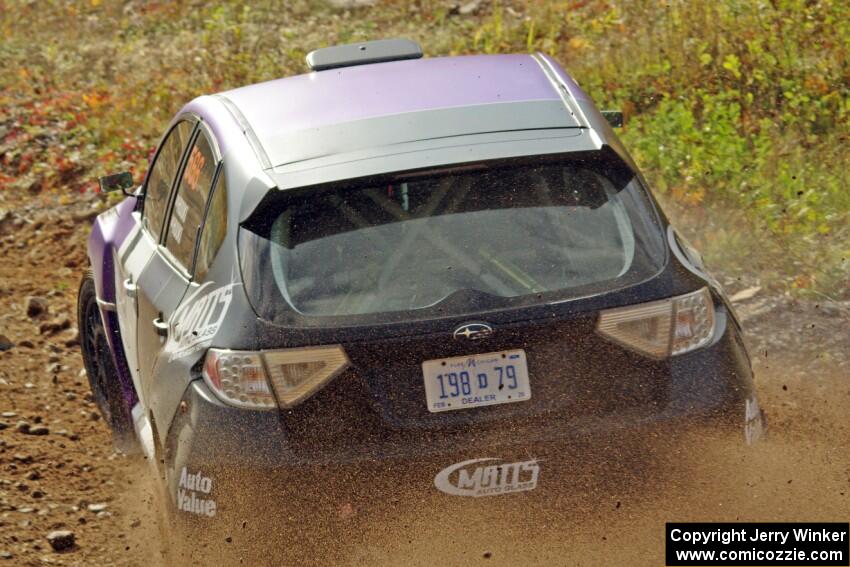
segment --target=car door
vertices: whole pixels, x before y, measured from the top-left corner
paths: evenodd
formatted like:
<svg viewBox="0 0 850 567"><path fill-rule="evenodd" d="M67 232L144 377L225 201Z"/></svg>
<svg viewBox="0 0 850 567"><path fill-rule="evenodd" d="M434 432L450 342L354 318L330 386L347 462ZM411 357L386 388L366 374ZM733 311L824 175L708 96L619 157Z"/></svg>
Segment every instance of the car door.
<svg viewBox="0 0 850 567"><path fill-rule="evenodd" d="M138 283L155 252L159 242L172 188L177 177L185 150L195 130L195 120L178 121L166 134L157 151L142 189L143 207L132 213L133 227L117 253L114 263L116 299L120 330L127 360L136 392L144 407L146 402L140 379L140 362L145 356L139 352L138 330L139 318Z"/></svg>
<svg viewBox="0 0 850 567"><path fill-rule="evenodd" d="M138 343L140 359L140 379L145 397L159 427L165 429L187 384L191 378L190 369L201 355L200 349L195 349L191 333L184 333L179 309L192 279L196 250L206 207L220 159L212 137L203 123L199 124L188 146L173 187L160 241L138 280L138 300L139 304Z"/></svg>

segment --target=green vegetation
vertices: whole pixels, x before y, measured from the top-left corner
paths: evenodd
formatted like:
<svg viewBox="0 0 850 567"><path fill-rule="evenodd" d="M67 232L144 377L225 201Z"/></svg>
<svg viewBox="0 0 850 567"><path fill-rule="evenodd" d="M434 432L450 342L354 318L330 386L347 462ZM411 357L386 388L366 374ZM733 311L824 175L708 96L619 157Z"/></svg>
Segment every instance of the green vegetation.
<svg viewBox="0 0 850 567"><path fill-rule="evenodd" d="M140 178L149 152L174 112L193 96L303 71L305 51L326 44L403 35L419 41L429 55L543 50L560 60L603 108L623 108L628 119L622 135L653 186L709 260L722 262L728 272L755 272L767 286L850 297L850 188L845 173L850 166L850 4L844 0L682 0L482 2L473 13L463 15L446 0L423 0L347 10L313 2L258 2L249 7L230 2L211 7L201 3L0 2L0 189L40 193L92 189L94 176L128 167Z"/></svg>

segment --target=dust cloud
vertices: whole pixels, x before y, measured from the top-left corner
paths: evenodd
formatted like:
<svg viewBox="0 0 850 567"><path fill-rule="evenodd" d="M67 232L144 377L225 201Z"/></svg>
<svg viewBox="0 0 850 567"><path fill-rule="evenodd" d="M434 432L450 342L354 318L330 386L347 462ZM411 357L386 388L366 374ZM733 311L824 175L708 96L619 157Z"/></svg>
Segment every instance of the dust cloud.
<svg viewBox="0 0 850 567"><path fill-rule="evenodd" d="M571 444L558 454L543 457L538 490L490 498L454 498L430 488L438 466L399 466L394 483L376 481L354 496L343 495L354 477L317 470L321 480L309 491L295 483L289 506L264 509L265 494L258 494L225 530L187 536L161 516L157 491L145 461L113 453L107 431L89 395L72 322L76 282L85 263L83 250L93 203L81 202L68 207L23 205L6 214L17 233L1 245L5 261L0 267L2 318L11 348L0 354L0 396L6 427L0 430L0 551L11 556L12 564L187 565L191 564L492 565L662 565L665 521L846 521L850 510L850 302L831 299L797 299L765 290L744 294L736 306L743 321L756 376L756 389L769 421L768 436L755 447L746 447L741 435L723 436L703 429ZM44 536L54 529L74 530L76 547L63 553L51 552ZM28 296L46 297L48 310L41 319L27 316L22 301ZM754 283L731 278L723 282L731 294ZM32 244L26 249L13 244L24 237ZM46 435L27 434L44 425ZM233 469L230 480L239 482L240 472Z"/></svg>

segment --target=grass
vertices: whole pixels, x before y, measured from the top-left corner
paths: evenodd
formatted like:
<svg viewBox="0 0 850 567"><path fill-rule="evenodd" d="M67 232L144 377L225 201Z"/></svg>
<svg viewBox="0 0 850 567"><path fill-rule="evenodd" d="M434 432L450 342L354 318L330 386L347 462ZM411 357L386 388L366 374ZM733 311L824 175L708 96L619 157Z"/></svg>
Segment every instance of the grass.
<svg viewBox="0 0 850 567"><path fill-rule="evenodd" d="M845 173L850 166L847 138L850 127L850 4L844 0L682 0L481 2L475 13L463 15L448 1L384 2L371 7L346 10L311 1L204 4L200 2L0 2L0 189L27 194L92 190L97 175L129 168L138 180L165 125L182 104L197 95L304 71L304 55L309 49L334 43L400 36L420 41L428 55L544 51L561 61L601 107L624 109L628 121L621 134L660 198L685 221L679 224L709 259L731 273L752 273L765 285L788 291L850 297L850 189Z"/></svg>

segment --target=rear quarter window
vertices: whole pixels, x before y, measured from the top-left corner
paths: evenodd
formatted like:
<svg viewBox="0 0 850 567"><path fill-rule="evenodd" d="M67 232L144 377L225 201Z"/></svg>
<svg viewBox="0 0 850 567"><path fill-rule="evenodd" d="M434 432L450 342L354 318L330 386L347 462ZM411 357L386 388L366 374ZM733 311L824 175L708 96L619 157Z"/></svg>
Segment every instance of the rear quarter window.
<svg viewBox="0 0 850 567"><path fill-rule="evenodd" d="M217 175L202 231L195 268L195 279L200 280L207 274L218 252L225 237L227 228L227 192L223 167Z"/></svg>

